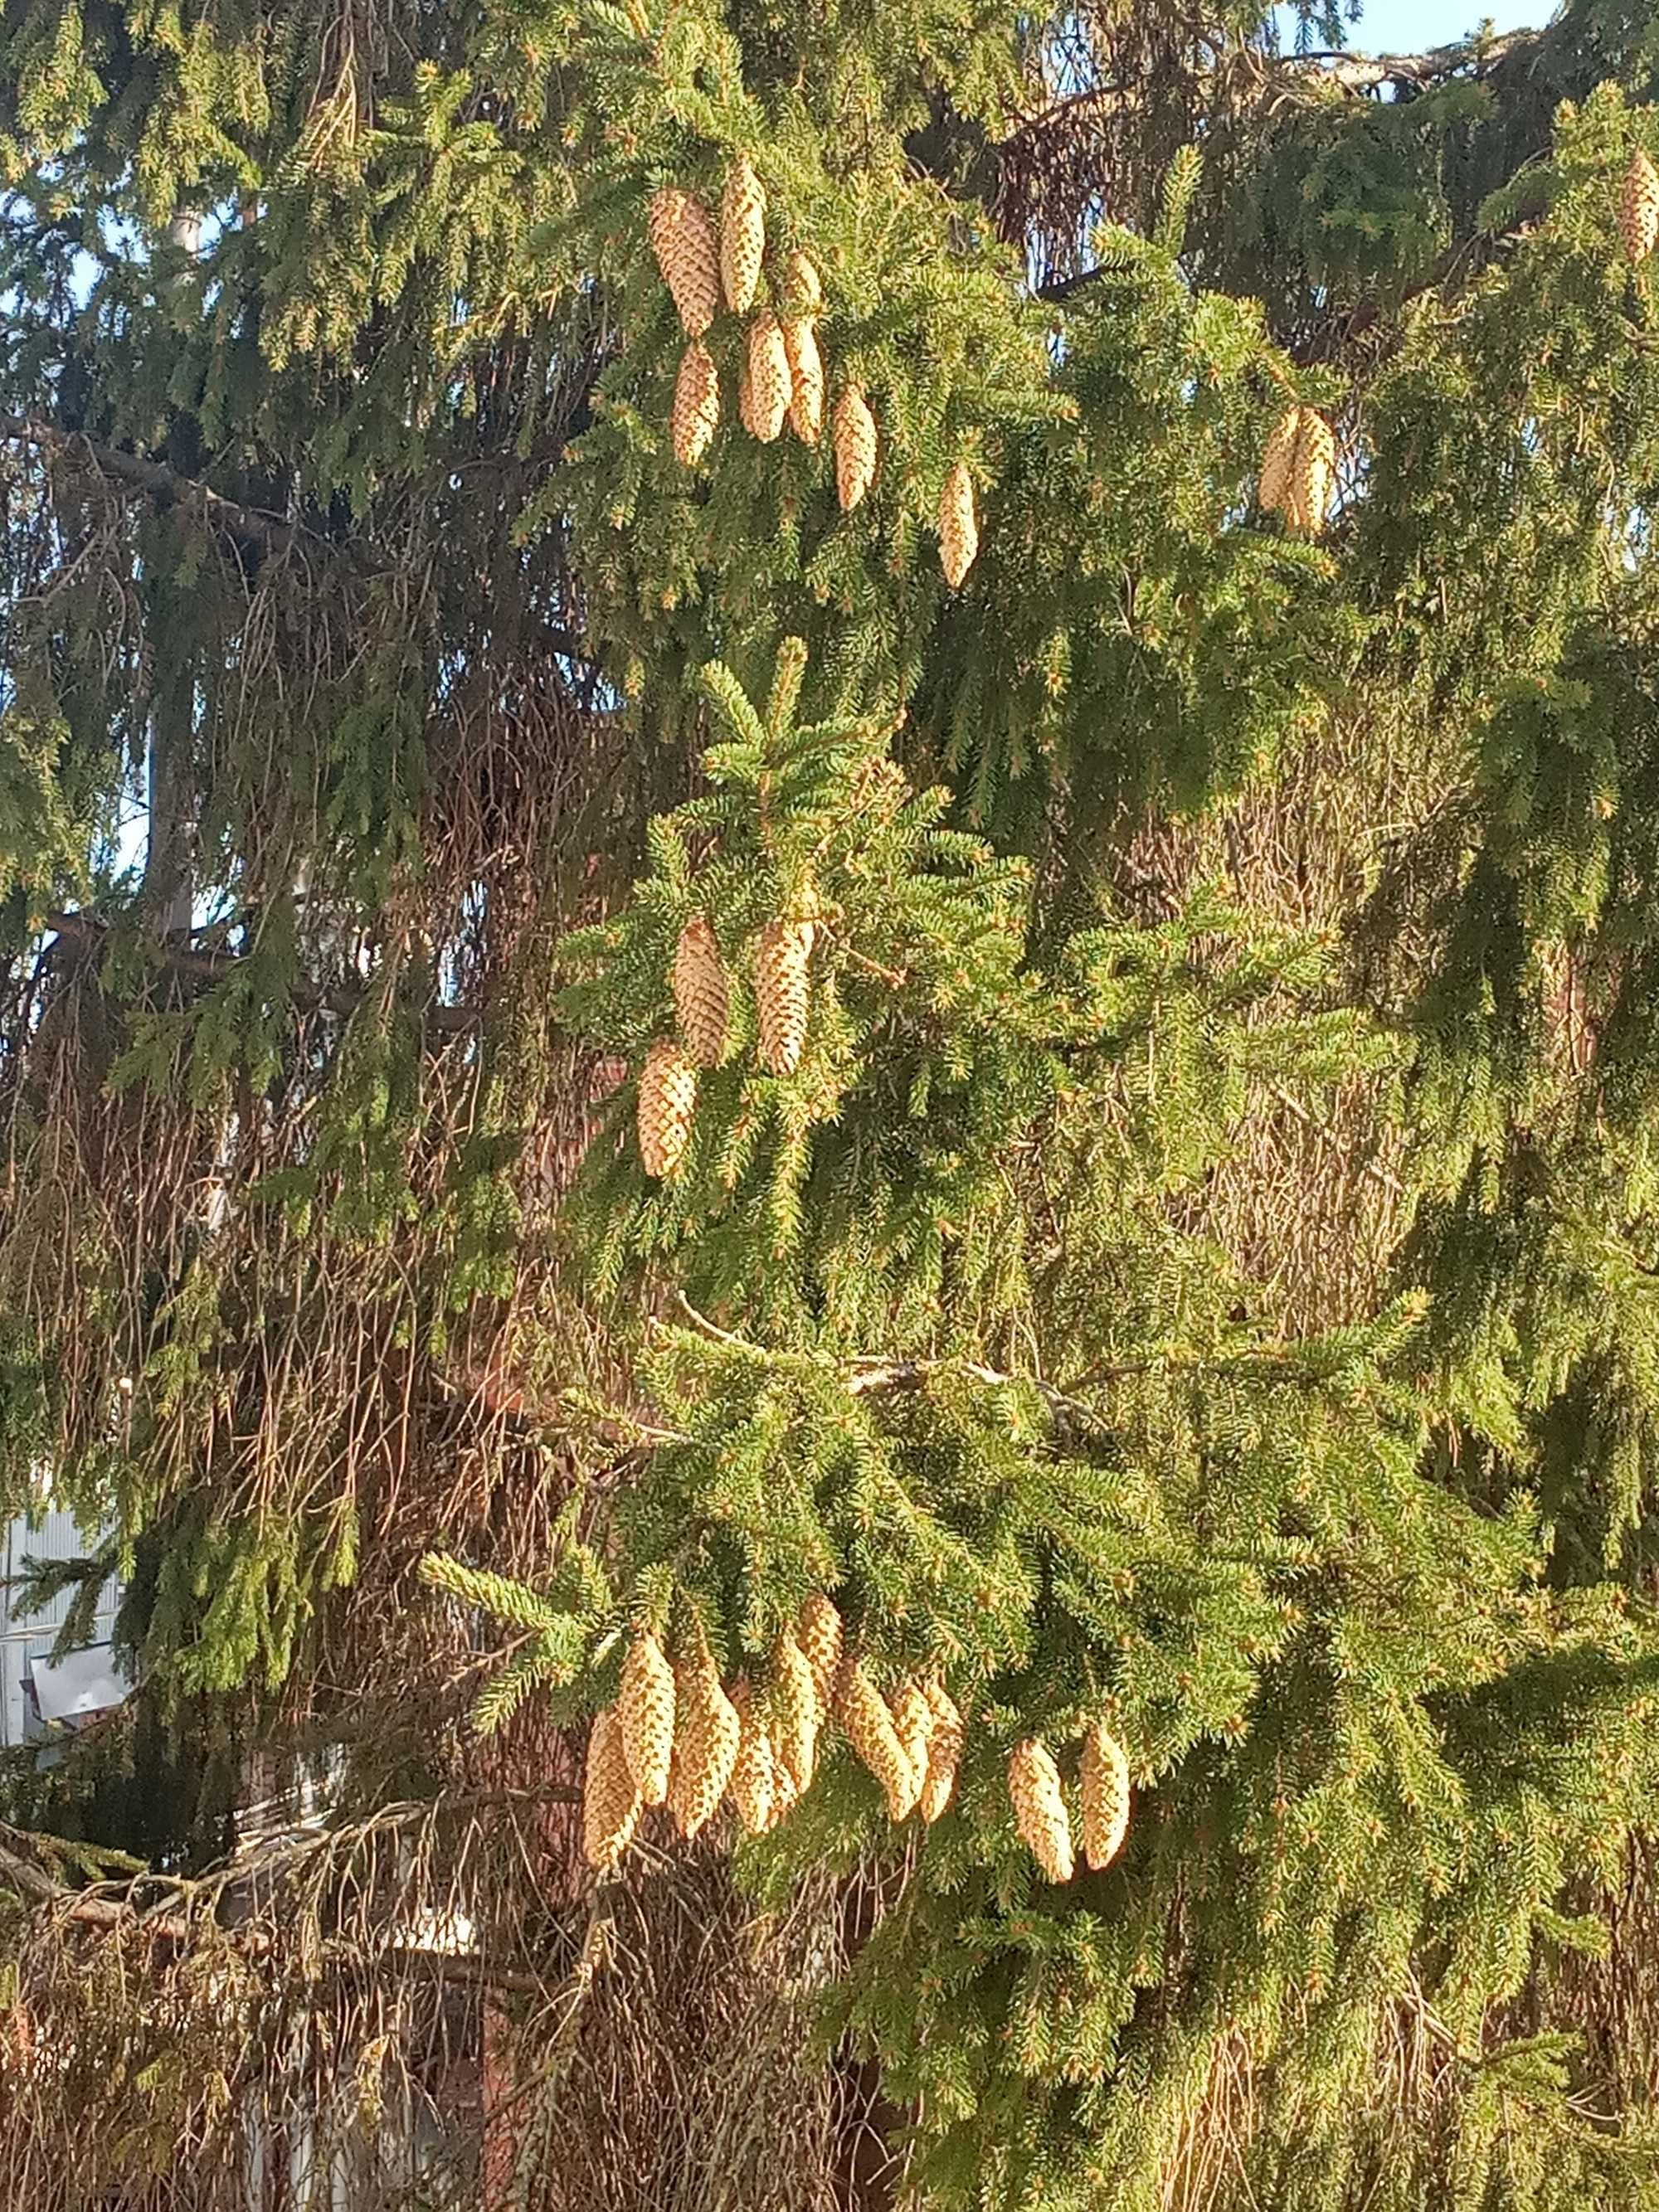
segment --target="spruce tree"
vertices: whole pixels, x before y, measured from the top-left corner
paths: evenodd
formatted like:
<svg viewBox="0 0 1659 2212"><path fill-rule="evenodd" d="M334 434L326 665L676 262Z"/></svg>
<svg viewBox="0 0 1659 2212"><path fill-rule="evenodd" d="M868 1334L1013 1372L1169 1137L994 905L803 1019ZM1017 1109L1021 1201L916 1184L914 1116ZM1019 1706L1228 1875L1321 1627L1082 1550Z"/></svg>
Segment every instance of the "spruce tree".
<svg viewBox="0 0 1659 2212"><path fill-rule="evenodd" d="M407 2205L859 2206L1522 2212L1659 2199L1652 1884L1656 1334L1656 587L1659 10L1571 0L1551 27L1374 62L1348 49L1344 10L1094 9L1050 17L908 0L793 15L708 0L222 12L20 0L0 33L3 688L0 690L0 1488L10 1510L46 1480L88 1536L21 1596L71 1590L70 1638L113 1579L133 1695L104 1727L0 1770L0 2197L32 2206L240 2206L278 2174Z"/></svg>

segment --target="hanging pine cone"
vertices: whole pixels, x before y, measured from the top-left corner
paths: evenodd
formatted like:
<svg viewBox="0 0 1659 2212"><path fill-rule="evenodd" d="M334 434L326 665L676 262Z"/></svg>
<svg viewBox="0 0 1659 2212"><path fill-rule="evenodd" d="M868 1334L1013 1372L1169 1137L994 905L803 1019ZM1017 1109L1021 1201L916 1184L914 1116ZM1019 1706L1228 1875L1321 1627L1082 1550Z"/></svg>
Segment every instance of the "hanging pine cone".
<svg viewBox="0 0 1659 2212"><path fill-rule="evenodd" d="M760 1056L764 1066L775 1076L789 1075L798 1067L805 1037L810 1000L808 970L814 930L811 922L777 919L767 924L762 933L757 957L756 983Z"/></svg>
<svg viewBox="0 0 1659 2212"><path fill-rule="evenodd" d="M1632 263L1639 263L1649 257L1659 239L1659 172L1644 150L1638 149L1632 155L1624 179L1619 210L1619 223L1624 254Z"/></svg>
<svg viewBox="0 0 1659 2212"><path fill-rule="evenodd" d="M708 920L696 915L685 925L678 941L673 967L672 985L678 1023L690 1058L700 1067L714 1068L723 1058L729 1024L730 988L718 941Z"/></svg>
<svg viewBox="0 0 1659 2212"><path fill-rule="evenodd" d="M844 1659L837 1678L836 1712L855 1752L879 1783L886 1796L890 1817L896 1822L906 1817L915 1802L915 1780L908 1757L895 1728L890 1710L860 1664L851 1657Z"/></svg>
<svg viewBox="0 0 1659 2212"><path fill-rule="evenodd" d="M1264 513L1284 509L1288 494L1302 411L1300 408L1293 405L1279 419L1267 441L1260 472L1257 496L1258 505Z"/></svg>
<svg viewBox="0 0 1659 2212"><path fill-rule="evenodd" d="M676 1732L667 1802L679 1833L690 1840L712 1819L729 1786L738 1751L741 1725L738 1712L723 1689L708 1650L699 1632L692 1649L678 1659L675 1668Z"/></svg>
<svg viewBox="0 0 1659 2212"><path fill-rule="evenodd" d="M793 319L810 319L820 314L823 306L822 283L815 264L804 250L795 249L786 257L777 293L785 315Z"/></svg>
<svg viewBox="0 0 1659 2212"><path fill-rule="evenodd" d="M756 300L763 261L765 197L762 185L746 157L740 157L728 175L722 203L720 233L720 267L726 303L733 313L747 313Z"/></svg>
<svg viewBox="0 0 1659 2212"><path fill-rule="evenodd" d="M909 1771L909 1782L904 1795L904 1815L917 1808L927 1779L933 1718L931 1705L920 1683L909 1679L896 1686L889 1701L895 1732L904 1752Z"/></svg>
<svg viewBox="0 0 1659 2212"><path fill-rule="evenodd" d="M677 1171L690 1137L696 1097L696 1072L675 1042L665 1038L653 1042L640 1080L636 1117L637 1136L641 1161L647 1175L659 1178L671 1177Z"/></svg>
<svg viewBox="0 0 1659 2212"><path fill-rule="evenodd" d="M720 307L720 246L714 217L700 201L681 190L668 186L653 195L648 213L648 234L656 262L673 299L686 335L693 339L702 338L714 319Z"/></svg>
<svg viewBox="0 0 1659 2212"><path fill-rule="evenodd" d="M793 1796L802 1796L810 1786L816 1762L817 1741L823 1712L811 1667L794 1637L785 1632L774 1646L771 1705L774 1722L773 1737L777 1765L788 1779Z"/></svg>
<svg viewBox="0 0 1659 2212"><path fill-rule="evenodd" d="M878 457L878 428L860 386L851 383L842 389L834 411L833 428L838 498L842 511L849 513L857 507L874 483Z"/></svg>
<svg viewBox="0 0 1659 2212"><path fill-rule="evenodd" d="M656 1637L643 1633L634 1639L623 1663L617 1707L626 1759L644 1806L662 1803L666 1796L674 1735L675 1679Z"/></svg>
<svg viewBox="0 0 1659 2212"><path fill-rule="evenodd" d="M939 499L939 527L941 566L948 585L952 591L959 589L977 555L979 538L973 483L966 465L958 460L947 473Z"/></svg>
<svg viewBox="0 0 1659 2212"><path fill-rule="evenodd" d="M1009 1793L1018 1831L1048 1880L1058 1884L1071 1881L1074 1863L1069 1822L1060 1776L1052 1757L1038 1738L1022 1741L1011 1756L1008 1770Z"/></svg>
<svg viewBox="0 0 1659 2212"><path fill-rule="evenodd" d="M596 1717L590 1731L583 1796L583 1845L586 1862L596 1869L614 1869L632 1838L641 1812L640 1796L624 1753L620 1721L615 1709L606 1709Z"/></svg>
<svg viewBox="0 0 1659 2212"><path fill-rule="evenodd" d="M1096 1871L1109 1866L1122 1845L1129 1821L1131 1797L1127 1753L1103 1721L1096 1722L1085 1736L1080 1759L1081 1825L1085 1864Z"/></svg>
<svg viewBox="0 0 1659 2212"><path fill-rule="evenodd" d="M740 392L744 425L757 441L767 444L775 441L781 432L791 405L792 386L790 363L781 325L769 310L763 310L753 318L749 329L746 352L747 374Z"/></svg>
<svg viewBox="0 0 1659 2212"><path fill-rule="evenodd" d="M718 375L713 358L700 341L695 340L686 349L679 367L671 416L671 437L676 457L685 467L695 467L702 459L718 428L720 416Z"/></svg>
<svg viewBox="0 0 1659 2212"><path fill-rule="evenodd" d="M843 1649L844 1633L841 1615L831 1600L824 1593L814 1592L804 1601L796 1625L796 1638L811 1672L821 1711L827 1713L832 1706Z"/></svg>
<svg viewBox="0 0 1659 2212"><path fill-rule="evenodd" d="M1296 447L1289 480L1286 514L1292 526L1310 537L1319 536L1325 526L1334 478L1335 450L1334 434L1325 417L1314 410L1304 408L1300 411Z"/></svg>
<svg viewBox="0 0 1659 2212"><path fill-rule="evenodd" d="M804 444L817 445L822 432L824 389L823 366L814 328L809 319L786 320L781 328L791 379L788 422L796 437Z"/></svg>
<svg viewBox="0 0 1659 2212"><path fill-rule="evenodd" d="M923 1821L930 1825L947 1809L954 1793L965 1732L962 1714L940 1682L932 1677L922 1686L932 1715L928 1735L927 1771L918 1803Z"/></svg>
<svg viewBox="0 0 1659 2212"><path fill-rule="evenodd" d="M775 1789L775 1762L763 1714L759 1711L750 1684L741 1678L733 1686L730 1698L739 1718L739 1741L729 1784L732 1802L745 1828L753 1834L764 1833L771 1822Z"/></svg>

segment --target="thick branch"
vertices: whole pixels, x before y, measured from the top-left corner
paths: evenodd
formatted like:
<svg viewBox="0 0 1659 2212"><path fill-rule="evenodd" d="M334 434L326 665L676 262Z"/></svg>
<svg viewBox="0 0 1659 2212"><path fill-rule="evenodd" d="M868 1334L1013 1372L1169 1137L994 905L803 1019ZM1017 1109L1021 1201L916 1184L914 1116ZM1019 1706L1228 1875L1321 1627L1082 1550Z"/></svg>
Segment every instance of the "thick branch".
<svg viewBox="0 0 1659 2212"><path fill-rule="evenodd" d="M171 970L212 982L221 981L246 964L245 956L151 939L147 947ZM368 994L368 985L325 985L307 977L298 977L288 987L290 1001L300 1012L330 1012L344 1018L355 1012ZM112 925L78 910L50 912L44 918L44 927L70 942L98 949L108 945ZM447 1035L471 1030L481 1018L478 1007L433 1002L424 1012L428 1028Z"/></svg>
<svg viewBox="0 0 1659 2212"><path fill-rule="evenodd" d="M934 1376L951 1373L964 1375L988 1388L1023 1386L1035 1389L1055 1416L1064 1415L1099 1429L1107 1426L1097 1411L1036 1377L999 1370L965 1358L890 1359L878 1356L856 1356L839 1366L848 1394L854 1396L923 1390ZM711 1340L764 1359L766 1349L714 1323L677 1291L674 1303L694 1328Z"/></svg>
<svg viewBox="0 0 1659 2212"><path fill-rule="evenodd" d="M1274 88L1299 79L1359 94L1395 84L1419 89L1466 70L1485 71L1500 64L1540 35L1535 30L1522 29L1489 39L1462 40L1419 52L1370 56L1346 50L1322 50L1268 58L1249 50L1220 57L1200 76L1215 76L1223 70L1241 73L1246 83L1266 90L1271 100ZM1130 94L1123 85L1109 82L1062 95L1020 121L998 145L998 153L1005 154L1019 142L1084 116L1125 104Z"/></svg>
<svg viewBox="0 0 1659 2212"><path fill-rule="evenodd" d="M1279 78L1303 73L1354 94L1372 92L1386 85L1406 85L1419 89L1471 68L1483 71L1502 63L1521 46L1536 41L1538 32L1523 28L1491 38L1457 41L1417 53L1395 53L1371 57L1351 52L1326 50L1285 56L1272 64L1271 74Z"/></svg>
<svg viewBox="0 0 1659 2212"><path fill-rule="evenodd" d="M1036 297L1046 301L1058 303L1065 301L1113 271L1116 264L1103 263L1078 273L1044 283L1036 288Z"/></svg>
<svg viewBox="0 0 1659 2212"><path fill-rule="evenodd" d="M1065 95L1021 120L999 143L996 150L1002 155L1023 140L1082 116L1122 104L1125 96L1120 85L1109 82Z"/></svg>
<svg viewBox="0 0 1659 2212"><path fill-rule="evenodd" d="M230 1862L206 1876L165 1878L143 1873L127 1881L76 1891L0 1844L0 1877L33 1908L51 1911L60 1924L107 1935L129 1930L167 1946L187 1948L210 1927L253 1958L268 1958L276 1946L272 1933L253 1918L237 1917L286 1869L296 1870L370 1836L429 1820L440 1808L432 1802L388 1806L353 1828L313 1832ZM429 1973L441 1980L532 1996L546 1995L544 1978L476 1952L447 1951L415 1942L392 1940L375 1960ZM513 1798L541 1805L578 1803L578 1790L546 1784L529 1792L484 1793L457 1803L482 1808ZM238 1911L228 1920L222 1910L229 1901ZM341 1946L337 1965L353 1963ZM158 1889L163 1896L147 1903L147 1893Z"/></svg>
<svg viewBox="0 0 1659 2212"><path fill-rule="evenodd" d="M1418 52L1370 56L1330 50L1265 59L1253 53L1231 58L1251 89L1242 104L1257 96L1268 106L1293 92L1308 97L1327 85L1358 96L1393 85L1420 89L1468 70L1484 73L1538 40L1538 32L1524 29L1483 40L1462 41ZM1110 104L1119 97L1118 88L1109 85L1068 95L1022 123L1003 146L1011 148L1021 136L1065 120L1073 111ZM1107 263L1036 286L1036 297L1054 304L1064 302L1113 271ZM1464 240L1443 257L1443 265L1451 265L1468 246Z"/></svg>
<svg viewBox="0 0 1659 2212"><path fill-rule="evenodd" d="M270 551L285 551L297 547L343 562L351 559L351 550L285 519L226 497L197 479L187 477L165 465L67 429L43 417L0 412L0 437L33 446L46 453L88 459L103 476L143 493L160 502L178 505L232 539ZM548 650L585 667L591 665L580 638L572 631L550 628L543 633Z"/></svg>
<svg viewBox="0 0 1659 2212"><path fill-rule="evenodd" d="M447 1983L532 1996L544 1995L546 1984L535 1973L502 1965L475 1954L441 1951L412 1944L389 1944L381 1957L409 1969L422 1971ZM155 1942L187 1948L199 1934L186 1917L169 1911L140 1911L129 1904L99 1895L74 1898L63 1907L62 1918L71 1925L111 1933L130 1929ZM243 1926L234 1929L231 1941L252 1957L268 1957L272 1947L270 1936L259 1929Z"/></svg>
<svg viewBox="0 0 1659 2212"><path fill-rule="evenodd" d="M1034 1376L999 1370L981 1363L963 1358L887 1360L874 1357L856 1358L849 1365L845 1383L850 1395L861 1395L925 1389L933 1376L952 1373L963 1374L988 1388L1026 1387L1037 1392L1054 1417L1064 1417L1097 1429L1106 1430L1109 1427L1097 1411Z"/></svg>
<svg viewBox="0 0 1659 2212"><path fill-rule="evenodd" d="M184 477L170 468L69 430L42 417L0 412L0 435L46 451L88 461L104 476L197 514L211 526L235 538L274 551L286 550L307 534L285 519L226 498L199 481ZM335 550L325 540L314 540L320 550Z"/></svg>
<svg viewBox="0 0 1659 2212"><path fill-rule="evenodd" d="M1297 1363L1291 1348L1265 1343L1231 1353L1177 1352L1162 1349L1099 1365L1061 1389L1031 1374L1001 1370L963 1356L929 1358L856 1355L840 1363L820 1358L853 1397L922 1391L937 1377L961 1375L989 1389L1023 1387L1037 1393L1056 1420L1068 1419L1111 1435L1113 1426L1100 1411L1075 1393L1151 1372L1264 1375L1275 1381L1319 1387L1326 1378ZM768 1349L714 1323L677 1291L674 1303L693 1327L708 1339L764 1361Z"/></svg>

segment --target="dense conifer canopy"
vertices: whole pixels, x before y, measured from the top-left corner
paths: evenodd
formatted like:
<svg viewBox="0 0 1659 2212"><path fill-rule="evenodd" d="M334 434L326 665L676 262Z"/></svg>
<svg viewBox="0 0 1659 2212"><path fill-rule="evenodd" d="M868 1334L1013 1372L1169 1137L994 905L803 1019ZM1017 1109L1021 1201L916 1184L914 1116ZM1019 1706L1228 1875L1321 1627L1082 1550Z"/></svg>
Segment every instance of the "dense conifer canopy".
<svg viewBox="0 0 1659 2212"><path fill-rule="evenodd" d="M381 0L15 0L0 42L0 1508L50 1489L86 1522L72 1629L113 1578L134 1696L57 1764L0 1759L0 2198L40 2207L229 2208L301 2132L388 2205L1066 2211L1540 2212L1659 2192L1654 1454L1659 1449L1659 599L1649 538L1659 471L1659 9L1569 0L1549 27L1376 61L1340 9L1093 0L1046 19L988 0L485 0L463 9ZM251 1844L252 1800L325 1810ZM718 1759L738 1811L679 1818ZM414 2113L437 2139L420 2176L398 2166Z"/></svg>

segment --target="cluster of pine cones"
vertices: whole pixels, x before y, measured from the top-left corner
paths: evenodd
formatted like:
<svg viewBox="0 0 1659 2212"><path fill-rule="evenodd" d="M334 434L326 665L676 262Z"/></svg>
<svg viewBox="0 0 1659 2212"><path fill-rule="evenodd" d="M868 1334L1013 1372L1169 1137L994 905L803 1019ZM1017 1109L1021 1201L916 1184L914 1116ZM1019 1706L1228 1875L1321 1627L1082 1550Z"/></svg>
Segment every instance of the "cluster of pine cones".
<svg viewBox="0 0 1659 2212"><path fill-rule="evenodd" d="M826 381L817 327L823 308L822 283L811 258L799 248L786 256L774 282L775 307L757 307L766 258L765 194L748 158L740 156L728 174L718 220L699 198L678 187L664 187L653 195L647 220L652 249L690 340L681 361L670 418L675 456L687 468L698 465L716 433L721 415L718 370L704 339L724 305L733 314L750 317L739 373L739 414L745 428L762 443L775 442L787 424L803 444L817 445L823 429ZM838 500L843 513L856 509L876 480L878 434L863 386L848 380L837 396L831 422ZM977 555L978 532L973 482L965 464L958 460L947 473L939 506L941 567L952 590L959 587Z"/></svg>
<svg viewBox="0 0 1659 2212"><path fill-rule="evenodd" d="M678 941L672 969L672 987L679 1040L660 1036L651 1046L640 1081L636 1113L637 1141L646 1172L655 1178L671 1177L677 1172L690 1138L697 1094L698 1070L716 1067L725 1054L730 1021L730 984L714 930L701 914L687 922ZM809 920L779 918L764 926L756 949L754 975L760 1060L770 1073L781 1077L794 1073L805 1045L810 1001L809 966L816 926Z"/></svg>
<svg viewBox="0 0 1659 2212"><path fill-rule="evenodd" d="M584 1851L591 1866L610 1871L621 1861L646 1808L665 1803L681 1835L695 1837L728 1798L748 1832L764 1834L781 1820L811 1785L822 1732L832 1717L879 1784L895 1823L916 1812L929 1825L943 1814L953 1797L965 1732L963 1717L937 1675L905 1680L885 1698L845 1643L842 1618L829 1596L816 1592L773 1650L769 1680L758 1687L742 1677L726 1689L701 1630L694 1632L671 1665L655 1636L643 1633L629 1647L617 1705L597 1716L590 1735L584 1797ZM1074 1866L1068 1817L1057 1768L1042 1744L1030 1739L1015 1750L1008 1768L1011 1800L1020 1832L1049 1880L1069 1881ZM1102 1724L1085 1738L1080 1774L1083 1837L1088 1865L1103 1868L1121 1848L1129 1820L1129 1782L1126 1756Z"/></svg>
<svg viewBox="0 0 1659 2212"><path fill-rule="evenodd" d="M1033 1736L1018 1744L1009 1761L1007 1784L1018 1831L1049 1881L1069 1882L1074 1871L1074 1850L1063 1783L1056 1762L1041 1740ZM1123 1844L1130 1820L1131 1789L1127 1754L1104 1720L1096 1721L1084 1736L1079 1765L1080 1829L1086 1866L1097 1871L1109 1864Z"/></svg>
<svg viewBox="0 0 1659 2212"><path fill-rule="evenodd" d="M783 1818L811 1784L822 1730L832 1714L882 1784L895 1820L919 1809L929 1822L944 1812L953 1792L963 1736L961 1716L938 1680L905 1683L887 1703L859 1662L845 1651L842 1619L831 1600L819 1592L807 1601L793 1630L775 1645L768 1681L757 1686L741 1677L726 1691L700 1631L694 1633L671 1667L655 1637L637 1636L624 1662L618 1703L596 1718L590 1740L584 1806L585 1850L591 1865L612 1868L628 1845L643 1808L665 1802L680 1833L695 1837L728 1797L750 1832L765 1833Z"/></svg>

